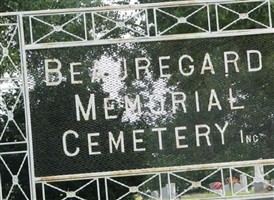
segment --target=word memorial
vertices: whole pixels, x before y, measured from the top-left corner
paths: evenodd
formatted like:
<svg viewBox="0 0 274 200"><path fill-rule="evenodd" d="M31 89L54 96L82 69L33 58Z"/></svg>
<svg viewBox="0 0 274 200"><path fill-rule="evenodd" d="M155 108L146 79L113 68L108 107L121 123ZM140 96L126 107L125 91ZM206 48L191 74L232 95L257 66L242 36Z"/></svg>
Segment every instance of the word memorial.
<svg viewBox="0 0 274 200"><path fill-rule="evenodd" d="M95 50L90 47L81 48L71 47L69 51L62 49L55 50L54 57L44 57L42 61L42 67L37 69L29 68L34 80L30 91L35 173L37 177L105 172L186 165L229 161L224 152L241 148L234 160L242 160L243 154L250 159L259 159L258 155L253 152L248 152L251 145L259 149L262 145L267 146L271 131L268 127L273 125L273 101L271 89L274 83L271 77L273 58L260 47L254 48L240 47L240 38L236 39L229 50L226 45L217 48L197 51L196 44L202 41L194 40L191 44L184 41L173 41L141 46L134 52L128 43L120 46L108 45L108 51L117 51L112 55L95 55L104 50L99 47ZM210 44L218 43L218 39L210 39ZM131 54L123 54L127 47ZM157 50L152 45L158 45ZM172 51L176 45L177 51ZM37 79L35 74L41 74ZM266 157L272 153L266 152ZM63 169L64 162L67 167ZM56 163L51 165L46 163ZM204 46L208 45L206 41Z"/></svg>

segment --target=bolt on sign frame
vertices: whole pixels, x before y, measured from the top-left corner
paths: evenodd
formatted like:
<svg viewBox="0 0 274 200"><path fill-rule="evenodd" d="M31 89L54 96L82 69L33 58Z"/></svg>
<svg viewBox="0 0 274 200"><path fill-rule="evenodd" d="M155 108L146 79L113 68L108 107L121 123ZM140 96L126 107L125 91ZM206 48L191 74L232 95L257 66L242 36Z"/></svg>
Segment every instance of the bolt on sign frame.
<svg viewBox="0 0 274 200"><path fill-rule="evenodd" d="M103 104L100 111L96 110L97 99L101 93L93 93L84 101L78 88L72 87L69 95L56 89L65 78L61 78L62 52L72 56L67 49L76 49L80 54L93 48L97 51L102 52L103 57L92 62L94 67L89 78L92 82L102 86L101 79L107 78L103 75L112 72L103 67L103 73L94 68L105 64L117 66L117 61L107 59L108 55L104 53L110 49L114 53L117 46L122 46L128 51L132 51L140 45L152 44L160 49L176 43L181 47L187 45L192 49L198 48L202 53L201 75L218 73L208 52L203 49L209 40L225 41L228 45L238 38L248 37L247 43L254 43L253 48L239 49L248 57L244 59L249 72L260 72L265 62L263 51L254 40L273 36L272 16L273 10L271 0L196 0L102 7L5 13L1 13L0 62L1 69L0 102L1 109L0 152L0 199L65 199L125 199L130 196L151 199L164 199L195 198L190 194L194 190L207 192L207 199L237 199L271 197L274 184L271 180L265 182L274 172L274 158L257 154L254 160L247 158L233 160L219 159L223 162L203 161L202 157L195 161L184 164L165 164L140 165L144 158L152 160L166 148L164 138L166 127L153 127L153 120L146 123L158 138L154 141L158 146L158 153L146 153L146 149L143 145L145 139L140 136L148 130L142 126L130 127L132 141L127 143L123 130L112 130L106 129L108 154L112 154L116 150L123 154L112 161L111 156L104 158L103 150L98 150L102 141L95 140L103 135L99 132L108 124L88 125L96 132L90 133L84 128L85 122L73 128L61 129L62 123L69 127L69 117L54 118L54 114L49 114L58 125L54 124L44 113L49 109L56 109L55 113L61 113L65 110L67 114L74 113L74 121L88 121L91 116L94 124L99 116L95 112L104 112L106 121L118 118L114 111L113 97L102 98ZM228 129L231 112L224 126L216 123L211 127L206 124L195 124L195 144L197 148L204 144L210 148L213 144L209 134L214 127L219 132L221 145L225 145L224 133ZM39 103L50 106L51 96L43 96L38 99L33 93L35 86L45 84L53 96L66 95L74 101L72 113L60 104L40 110ZM172 116L178 111L177 103L186 114L186 94L170 89L169 108L173 112L163 111L163 121L173 120ZM136 94L135 99L124 94L124 102L129 124L133 124L142 119L135 112L140 115L145 114L138 111L138 106L143 107L139 101L143 91L138 91L140 96ZM135 86L141 86L141 71L147 73L146 81L154 78L148 68L152 61L144 56L141 51L133 64L135 69L136 78ZM240 53L228 49L215 56L224 56L225 77L229 76L228 72L231 66L239 73L238 61ZM245 110L240 100L248 99L249 95L239 94L235 97L233 87L228 87L227 91L230 110ZM189 127L176 125L172 130L175 134L174 144L176 149L187 149L186 136L182 134ZM172 52L167 48L166 54L156 56L160 71L160 78L170 78L168 65L163 63L170 60ZM71 85L81 85L83 80L79 79L81 72L76 70L81 64L78 59L67 63L71 68L65 72L70 73ZM257 133L246 135L241 128L238 132L239 144L247 143L255 149L259 138L265 135ZM207 115L212 109L224 110L217 92L211 88L207 102ZM261 177L271 191L259 193L250 192L249 188L255 187ZM199 90L194 90L195 113L200 113L202 108ZM235 182L226 179L232 180L233 176L245 176L246 184L239 189L235 188ZM229 192L223 187L217 190L207 186L208 182L217 180L230 188ZM78 142L81 134L75 129L80 127L85 132L88 152ZM59 138L42 135L52 128L63 131ZM178 74L189 76L193 73L191 66L187 72L179 62ZM180 62L187 60L193 63L196 57L186 53L178 58ZM160 115L155 108L155 102L151 104L149 118L153 114ZM82 196L81 191L92 191L92 197ZM121 164L109 166L108 160L113 163L121 158ZM128 144L133 150L129 157L123 158L128 152ZM195 178L189 175L200 171L203 175ZM104 88L119 87L115 81ZM255 168L264 169L260 176L256 175ZM86 151L93 160L88 160L81 152ZM120 60L125 70L128 60ZM34 68L40 64L46 68L42 70ZM174 193L172 183L179 185ZM134 163L136 154L142 158ZM152 56L154 50L144 52ZM112 192L118 188L124 188L119 192ZM86 160L92 164L82 163L82 159ZM146 190L154 187L154 193ZM268 118L273 118L273 113L270 112ZM38 62L31 62L35 56ZM157 91L165 91L160 86ZM81 158L73 160L78 154ZM151 94L142 94L147 98ZM162 106L162 101L158 99L158 103ZM109 121L109 127L115 126ZM121 133L115 136L113 131ZM124 82L123 87L130 87ZM53 143L60 138L60 143ZM185 29L177 28L185 25ZM185 44L190 40L192 44ZM51 193L57 194L54 198ZM145 152L143 157L140 152ZM272 61L267 60L268 65ZM48 52L53 50L54 54Z"/></svg>

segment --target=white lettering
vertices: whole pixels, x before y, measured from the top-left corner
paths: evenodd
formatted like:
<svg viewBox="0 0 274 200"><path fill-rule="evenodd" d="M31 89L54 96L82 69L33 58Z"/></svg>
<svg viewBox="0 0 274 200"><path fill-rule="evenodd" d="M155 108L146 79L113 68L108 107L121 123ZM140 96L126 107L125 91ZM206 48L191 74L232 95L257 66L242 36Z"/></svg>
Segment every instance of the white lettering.
<svg viewBox="0 0 274 200"><path fill-rule="evenodd" d="M45 59L45 71L46 85L49 86L56 86L60 84L62 80L62 74L60 70L61 68L61 62L57 59ZM49 63L56 63L57 65L57 67L55 68L49 68ZM57 75L56 79L54 79L54 80L50 78L50 74L54 74Z"/></svg>
<svg viewBox="0 0 274 200"><path fill-rule="evenodd" d="M181 104L183 108L185 114L187 112L186 109L185 100L186 102L186 97L185 93L181 92L173 92L172 95L172 110L175 115L177 107L176 104ZM177 100L176 97L177 96L182 96L182 99Z"/></svg>
<svg viewBox="0 0 274 200"><path fill-rule="evenodd" d="M222 110L222 108L219 101L215 90L213 89L212 88L209 100L208 111L212 111L211 110L213 106L217 106L219 110ZM215 99L215 103L214 101Z"/></svg>
<svg viewBox="0 0 274 200"><path fill-rule="evenodd" d="M109 104L109 101L113 101L116 99L108 98L104 98L104 105L105 119L116 119L117 117L117 115L110 116L108 111L113 110L114 110L114 105L110 102ZM109 105L110 103L110 107Z"/></svg>
<svg viewBox="0 0 274 200"><path fill-rule="evenodd" d="M75 66L79 66L83 64L79 63L70 63L70 67L71 79L71 84L81 84L84 82L81 80L75 81L75 75L78 75L82 73L78 72L75 72L74 69Z"/></svg>
<svg viewBox="0 0 274 200"><path fill-rule="evenodd" d="M195 93L195 97L196 111L199 112L200 112L200 107L199 98L199 94L196 90Z"/></svg>
<svg viewBox="0 0 274 200"><path fill-rule="evenodd" d="M76 150L72 153L69 152L67 146L67 141L66 143L67 137L68 135L72 135L76 138L77 138L80 136L77 134L78 133L72 130L69 130L67 131L63 134L62 140L63 144L63 150L66 155L70 157L73 157L79 154L80 150L79 147L76 147Z"/></svg>
<svg viewBox="0 0 274 200"><path fill-rule="evenodd" d="M159 62L160 74L160 78L167 78L171 76L170 74L165 74L163 73L163 69L169 69L169 66L168 65L164 65L162 64L162 60L166 60L170 59L170 56L163 56L159 57Z"/></svg>
<svg viewBox="0 0 274 200"><path fill-rule="evenodd" d="M78 94L75 95L75 99L76 115L77 121L80 121L80 110L82 114L82 115L86 121L89 120L90 112L92 108L92 119L95 120L96 120L96 114L95 105L95 101L94 94L90 94L90 96L88 106L86 111L85 111L81 102Z"/></svg>
<svg viewBox="0 0 274 200"><path fill-rule="evenodd" d="M211 74L215 74L215 71L212 64L210 57L208 53L206 53L204 58L203 65L201 70L201 74L204 74L205 70L210 70Z"/></svg>
<svg viewBox="0 0 274 200"><path fill-rule="evenodd" d="M160 107L160 110L154 110L153 105L157 103L153 103L156 101L153 102L153 97L155 96L150 95L152 96L149 96L150 101L149 108L152 114L157 114L155 115L161 114L164 110L164 100L163 98L159 96L160 97L155 99L160 99L159 102L160 102L160 106L154 106L156 107Z"/></svg>
<svg viewBox="0 0 274 200"><path fill-rule="evenodd" d="M207 145L210 146L211 146L210 140L209 137L210 131L210 127L208 125L204 124L199 124L201 125L196 125L195 127L196 141L196 145L199 146L200 146L200 137L205 137L207 142ZM206 131L202 133L201 134L200 129L206 129Z"/></svg>
<svg viewBox="0 0 274 200"><path fill-rule="evenodd" d="M97 142L92 142L92 137L96 137L100 136L100 133L90 133L87 135L88 139L88 145L89 155L98 155L102 153L99 151L95 151L94 153L93 148L94 147L99 146L99 143Z"/></svg>
<svg viewBox="0 0 274 200"><path fill-rule="evenodd" d="M223 146L225 144L224 135L224 133L228 125L228 123L227 121L222 129L218 124L215 124L216 128L218 129L221 134L222 144Z"/></svg>
<svg viewBox="0 0 274 200"><path fill-rule="evenodd" d="M157 132L158 133L158 137L159 149L162 150L163 149L162 138L162 131L166 131L168 129L164 128L153 128L152 130L153 132Z"/></svg>
<svg viewBox="0 0 274 200"><path fill-rule="evenodd" d="M179 135L179 131L185 130L188 128L184 127L175 127L175 131L176 143L176 147L177 149L182 148L188 148L188 145L186 144L180 144L180 140L185 140L186 137L182 135Z"/></svg>
<svg viewBox="0 0 274 200"><path fill-rule="evenodd" d="M136 95L136 97L133 104L132 102L131 102L128 96L125 96L125 105L126 113L130 113L130 111L133 113L135 113L136 108L137 110L137 115L141 115L141 111L140 96L138 95Z"/></svg>
<svg viewBox="0 0 274 200"><path fill-rule="evenodd" d="M147 58L143 57L139 58L135 58L135 63L136 73L136 77L138 81L140 79L140 75L139 71L141 70L145 70L145 72L148 76L149 74L149 72L148 67L150 66L150 62ZM146 65L144 66L140 66L139 63L141 61L145 61L146 63Z"/></svg>
<svg viewBox="0 0 274 200"><path fill-rule="evenodd" d="M249 72L256 72L261 70L262 68L262 56L260 51L256 50L248 50L247 53L248 69ZM259 65L256 67L252 67L251 64L251 54L257 54L258 58Z"/></svg>
<svg viewBox="0 0 274 200"><path fill-rule="evenodd" d="M142 138L138 138L137 139L136 134L140 133L144 133L144 130L133 130L133 150L136 152L144 151L147 149L143 148L139 148L137 147L137 143L143 143L143 139Z"/></svg>
<svg viewBox="0 0 274 200"><path fill-rule="evenodd" d="M125 57L123 60L123 64L124 68L123 70L124 72L124 76L119 79L122 81L123 81L127 78L128 74L127 73L127 65Z"/></svg>
<svg viewBox="0 0 274 200"><path fill-rule="evenodd" d="M244 109L244 106L234 106L234 104L237 100L237 98L233 97L232 90L232 88L229 88L229 99L228 99L230 104L230 108L231 110Z"/></svg>
<svg viewBox="0 0 274 200"><path fill-rule="evenodd" d="M194 65L190 65L188 66L190 70L189 72L184 72L182 62L182 60L186 58L188 59L193 63L194 61L192 57L188 55L184 55L180 57L179 62L179 69L182 75L187 76L189 76L193 74L194 70Z"/></svg>
<svg viewBox="0 0 274 200"><path fill-rule="evenodd" d="M125 151L124 136L124 135L123 131L120 131L120 133L116 142L115 139L112 133L113 132L109 132L109 145L110 153L113 153L113 144L114 146L117 151L120 145L121 147L121 152L124 153Z"/></svg>
<svg viewBox="0 0 274 200"><path fill-rule="evenodd" d="M237 62L239 58L239 56L236 52L230 51L226 52L224 52L224 59L225 69L225 73L229 73L229 69L228 71L229 64L233 64L236 72L239 72L239 68L238 67ZM229 54L230 56L232 55L236 58L229 60L228 58Z"/></svg>
<svg viewBox="0 0 274 200"><path fill-rule="evenodd" d="M104 82L105 77L102 71L101 70L100 65L99 67L99 63L100 62L96 61L94 63L93 73L92 76L91 81L93 84L96 80L98 81L102 80Z"/></svg>

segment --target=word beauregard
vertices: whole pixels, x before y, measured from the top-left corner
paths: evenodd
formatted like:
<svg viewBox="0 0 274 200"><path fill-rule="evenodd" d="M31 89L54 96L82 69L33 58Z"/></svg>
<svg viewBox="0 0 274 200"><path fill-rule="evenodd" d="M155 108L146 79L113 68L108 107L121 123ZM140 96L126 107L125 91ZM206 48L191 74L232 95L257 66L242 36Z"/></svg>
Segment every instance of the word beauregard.
<svg viewBox="0 0 274 200"><path fill-rule="evenodd" d="M45 77L47 86L58 86L63 80L67 80L68 78L64 78L62 72L62 62L58 59L44 59L45 67ZM196 63L192 56L185 54L178 59L178 73L184 76L191 76L198 68ZM262 70L262 55L260 51L256 50L246 50L246 64L248 72L256 72ZM224 51L223 56L224 70L225 74L229 74L232 71L239 73L240 72L240 68L238 63L239 59L239 54L234 51ZM140 80L142 76L148 75L152 72L151 67L154 63L148 58L144 57L136 57L134 61L135 76L136 80ZM169 55L167 56L159 56L157 61L160 74L159 73L159 78L168 78L172 76L169 71L170 67L167 63L173 58ZM71 84L84 84L84 82L81 78L81 73L78 69L82 66L82 62L74 62L70 64L70 80ZM200 74L203 75L207 73L215 74L215 68L213 64L209 53L205 53L203 61L201 65ZM91 82L106 78L104 74L100 73L100 66L96 60L92 70L93 72L90 78ZM123 58L121 73L122 71L123 76L118 78L122 81L128 77L128 71L127 60ZM256 61L255 64L251 61Z"/></svg>

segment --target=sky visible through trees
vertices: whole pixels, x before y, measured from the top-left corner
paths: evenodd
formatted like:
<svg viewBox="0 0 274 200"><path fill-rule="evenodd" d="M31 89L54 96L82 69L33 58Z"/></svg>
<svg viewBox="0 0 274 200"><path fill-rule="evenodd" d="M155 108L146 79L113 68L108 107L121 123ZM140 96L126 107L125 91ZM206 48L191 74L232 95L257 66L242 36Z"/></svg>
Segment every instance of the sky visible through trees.
<svg viewBox="0 0 274 200"><path fill-rule="evenodd" d="M27 61L30 84L30 103L34 152L35 174L39 177L46 176L137 169L223 162L263 159L271 159L273 152L273 84L273 35L255 35L219 38L115 44L81 47L74 47L27 51ZM99 30L112 30L116 25L109 19L128 19L128 13L106 12L97 16L99 22L97 36L103 38L127 37L136 34L135 30L142 30L143 13L137 13L137 20L132 31L125 29L104 32ZM0 7L2 11L14 11L96 6L108 2L70 1L63 2L55 1L35 1L32 5L18 1L5 1ZM185 9L175 7L163 11L159 16L163 18L162 23L158 26L165 28L169 34L179 30L190 31L193 27L188 29L182 25L169 30L170 24L174 23L172 18L164 18L170 12L177 16L189 14L194 11L196 7ZM35 34L42 35L50 31L49 27L43 27L39 20L51 23L67 21L71 16L66 15L55 17L43 16L34 20L33 25L36 29ZM50 38L45 38L41 41L60 39L68 42L72 36L57 33ZM67 27L66 31L72 31L76 34L81 35L79 28L80 20ZM21 113L16 113L23 119L23 111L21 107ZM6 100L15 101L11 95ZM238 23L235 27L240 27L244 24ZM195 16L189 20L198 20ZM130 4L139 3L131 0ZM64 168L64 163L71 167ZM203 11L199 17L204 17ZM95 37L91 32L89 37ZM27 34L26 41L30 40Z"/></svg>

